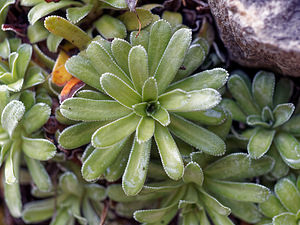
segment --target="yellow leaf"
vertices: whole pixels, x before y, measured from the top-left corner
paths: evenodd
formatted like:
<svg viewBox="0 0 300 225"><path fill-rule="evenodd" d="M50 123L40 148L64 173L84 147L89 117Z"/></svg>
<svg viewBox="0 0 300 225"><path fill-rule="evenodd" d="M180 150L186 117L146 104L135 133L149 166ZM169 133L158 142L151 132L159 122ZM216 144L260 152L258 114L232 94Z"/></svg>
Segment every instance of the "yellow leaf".
<svg viewBox="0 0 300 225"><path fill-rule="evenodd" d="M66 84L72 77L72 75L66 71L65 64L69 57L64 51L60 51L60 52L54 66L52 73L52 82L59 86L62 86Z"/></svg>

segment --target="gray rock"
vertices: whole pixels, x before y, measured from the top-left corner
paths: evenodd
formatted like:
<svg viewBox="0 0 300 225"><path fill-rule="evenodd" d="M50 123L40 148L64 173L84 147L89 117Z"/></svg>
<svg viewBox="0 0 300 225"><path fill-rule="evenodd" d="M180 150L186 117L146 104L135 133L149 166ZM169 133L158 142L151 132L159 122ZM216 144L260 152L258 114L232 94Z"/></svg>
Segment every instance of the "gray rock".
<svg viewBox="0 0 300 225"><path fill-rule="evenodd" d="M222 39L230 54L230 58L242 65L270 69L285 75L300 76L300 0L208 0L212 13L214 16Z"/></svg>

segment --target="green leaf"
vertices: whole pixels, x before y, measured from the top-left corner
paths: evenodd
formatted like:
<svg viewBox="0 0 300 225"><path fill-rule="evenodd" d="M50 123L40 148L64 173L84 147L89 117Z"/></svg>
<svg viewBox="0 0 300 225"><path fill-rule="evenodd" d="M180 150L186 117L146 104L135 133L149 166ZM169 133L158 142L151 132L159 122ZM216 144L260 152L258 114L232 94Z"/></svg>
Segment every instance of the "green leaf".
<svg viewBox="0 0 300 225"><path fill-rule="evenodd" d="M151 27L149 39L148 51L149 67L149 72L150 76L153 76L157 68L166 48L168 44L172 34L171 27L169 23L163 20L159 20L154 23Z"/></svg>
<svg viewBox="0 0 300 225"><path fill-rule="evenodd" d="M227 198L234 200L246 202L254 202L259 203L263 202L268 199L269 193L270 195L270 190L267 188L261 185L252 183L244 183L236 182L222 181L210 179L205 179L204 183L210 192L221 195Z"/></svg>
<svg viewBox="0 0 300 225"><path fill-rule="evenodd" d="M50 16L45 19L44 26L53 34L64 38L77 47L81 50L85 49L87 46L91 41L91 39L85 32L75 25L71 23L67 20L61 17L57 16ZM61 1L63 2L58 2L60 3L67 4L65 3L69 1ZM81 5L77 3L79 2L75 2L76 4L74 5ZM43 6L44 9L47 9L47 7ZM55 5L58 3L52 3ZM49 4L47 3L42 3L45 4Z"/></svg>
<svg viewBox="0 0 300 225"><path fill-rule="evenodd" d="M99 90L103 90L100 84L100 78L101 74L97 72L95 68L93 66L90 60L82 56L78 55L77 55L75 56L74 56L69 59L68 60L65 65L66 70L75 77L79 79L92 87L93 87Z"/></svg>
<svg viewBox="0 0 300 225"><path fill-rule="evenodd" d="M35 67L30 67L27 72L25 78L24 84L23 85L23 89L26 89L42 83L45 81L45 78L43 74L42 73L41 69L39 67L33 66Z"/></svg>
<svg viewBox="0 0 300 225"><path fill-rule="evenodd" d="M82 167L81 168L81 172L84 179L88 181L93 181L97 179L102 175L104 174L106 170L114 161L120 153L125 144L128 139L126 138L124 139L118 143L108 148L104 148L100 149L96 148L88 157L83 163ZM103 163L98 163L101 162Z"/></svg>
<svg viewBox="0 0 300 225"><path fill-rule="evenodd" d="M232 119L241 122L246 123L246 116L243 111L242 111L237 103L231 99L222 99L222 100L220 105L230 112L232 116Z"/></svg>
<svg viewBox="0 0 300 225"><path fill-rule="evenodd" d="M247 154L241 153L235 153L226 156L212 163L206 167L204 171L205 175L211 177L215 179L224 180L236 180L250 178L263 175L271 171L274 165L274 161L270 156L265 156L259 159L255 160L250 158Z"/></svg>
<svg viewBox="0 0 300 225"><path fill-rule="evenodd" d="M149 37L149 32L145 30L141 30L138 34L138 31L134 31L130 33L130 43L134 46L142 45L146 50L148 49Z"/></svg>
<svg viewBox="0 0 300 225"><path fill-rule="evenodd" d="M0 85L0 115L1 115L5 107L9 101L9 91L4 87Z"/></svg>
<svg viewBox="0 0 300 225"><path fill-rule="evenodd" d="M221 96L217 90L209 88L204 88L206 89L192 91L188 92L189 98L187 102L183 106L171 111L185 112L196 111L201 111L209 109L214 107L218 104L219 104L221 100Z"/></svg>
<svg viewBox="0 0 300 225"><path fill-rule="evenodd" d="M93 7L93 5L91 4L87 4L81 7L76 7L68 8L66 11L66 15L67 19L73 23L74 24L78 23L80 21L90 13Z"/></svg>
<svg viewBox="0 0 300 225"><path fill-rule="evenodd" d="M9 154L7 157L5 164L4 172L5 178L5 183L11 185L17 183L18 183L19 177L20 158L20 154L21 150L20 141L14 141L11 146Z"/></svg>
<svg viewBox="0 0 300 225"><path fill-rule="evenodd" d="M251 137L248 143L247 149L249 154L251 158L257 159L263 156L269 149L272 143L276 132L275 130L259 129L258 129L256 133Z"/></svg>
<svg viewBox="0 0 300 225"><path fill-rule="evenodd" d="M262 120L268 123L270 123L270 121L274 121L274 118L272 110L267 106L265 106L262 111L261 116Z"/></svg>
<svg viewBox="0 0 300 225"><path fill-rule="evenodd" d="M105 94L97 91L89 90L82 90L76 93L76 97L88 99L97 100L111 100L111 98Z"/></svg>
<svg viewBox="0 0 300 225"><path fill-rule="evenodd" d="M225 144L223 140L213 133L201 127L182 118L171 114L171 122L169 126L169 127L174 134L181 139L187 143L202 151L203 151L208 154L213 155L219 156L225 153L226 148Z"/></svg>
<svg viewBox="0 0 300 225"><path fill-rule="evenodd" d="M294 116L287 122L282 126L282 130L283 130L291 134L298 136L300 135L300 114L295 116Z"/></svg>
<svg viewBox="0 0 300 225"><path fill-rule="evenodd" d="M145 82L142 89L142 98L144 102L155 101L157 100L158 96L158 88L157 83L155 78L151 77L149 77Z"/></svg>
<svg viewBox="0 0 300 225"><path fill-rule="evenodd" d="M272 145L269 151L268 150L268 155L272 157L275 161L275 164L271 172L271 175L276 179L278 179L284 176L286 176L289 171L289 169L288 165L284 162L275 146L276 145Z"/></svg>
<svg viewBox="0 0 300 225"><path fill-rule="evenodd" d="M125 25L118 19L108 15L104 15L94 23L94 25L99 33L106 39L121 38L125 38L127 35L127 31Z"/></svg>
<svg viewBox="0 0 300 225"><path fill-rule="evenodd" d="M11 53L10 46L8 39L7 38L3 40L1 44L0 42L0 56L5 59L7 59L8 58L10 53Z"/></svg>
<svg viewBox="0 0 300 225"><path fill-rule="evenodd" d="M4 161L7 154L11 147L11 142L9 141L3 141L5 142L1 143L0 154L0 167Z"/></svg>
<svg viewBox="0 0 300 225"><path fill-rule="evenodd" d="M27 29L27 36L29 39L30 43L36 43L44 40L48 37L49 33L44 27L42 21L38 21L32 25L29 25Z"/></svg>
<svg viewBox="0 0 300 225"><path fill-rule="evenodd" d="M260 108L264 108L265 106L269 106L271 109L273 105L273 95L275 87L275 77L273 73L264 71L259 71L255 76L253 80L252 87L252 91L254 99L256 102L260 107Z"/></svg>
<svg viewBox="0 0 300 225"><path fill-rule="evenodd" d="M264 202L259 204L259 208L260 210L263 214L264 215L270 218L271 218L282 213L287 212L287 211L282 205L279 200L274 196L276 195L270 194L269 198Z"/></svg>
<svg viewBox="0 0 300 225"><path fill-rule="evenodd" d="M135 139L133 145L129 158L127 165L122 178L122 186L124 191L126 195L131 196L136 195L140 192L144 185L146 178L148 168L148 164L150 159L151 139L143 143L138 143L137 139Z"/></svg>
<svg viewBox="0 0 300 225"><path fill-rule="evenodd" d="M148 10L140 8L137 8L135 11L137 12L132 12L128 11L122 14L119 18L125 25L128 31L137 30L139 29L139 22L140 20L140 24L141 28L143 28L150 24L152 21L152 13ZM138 19L139 17L139 20Z"/></svg>
<svg viewBox="0 0 300 225"><path fill-rule="evenodd" d="M110 120L117 119L124 116L129 114L132 111L117 102L112 100L95 100L80 98L70 98L61 103L60 110L63 116L76 121L89 121Z"/></svg>
<svg viewBox="0 0 300 225"><path fill-rule="evenodd" d="M22 206L20 188L19 183L7 184L6 182L4 185L4 198L7 206L11 215L16 218L20 218L22 215Z"/></svg>
<svg viewBox="0 0 300 225"><path fill-rule="evenodd" d="M26 113L24 116L23 124L27 134L30 134L40 129L48 120L50 116L51 112L51 110L49 106L44 103L37 103L27 112Z"/></svg>
<svg viewBox="0 0 300 225"><path fill-rule="evenodd" d="M47 172L44 167L38 160L32 159L28 157L25 155L24 157L29 171L33 181L39 190L46 192L47 192L51 191L52 187L52 183L50 178Z"/></svg>
<svg viewBox="0 0 300 225"><path fill-rule="evenodd" d="M215 68L213 69L204 71L191 76L179 81L172 84L168 87L168 90L173 90L178 88L187 91L200 90L206 88L219 89L224 86L227 80L229 75L227 71L225 69L221 68Z"/></svg>
<svg viewBox="0 0 300 225"><path fill-rule="evenodd" d="M147 223L152 224L150 223L164 224L164 222L162 222L167 215L168 214L175 209L177 210L177 203L173 204L164 208L147 210L139 210L135 212L133 216L136 221L143 223Z"/></svg>
<svg viewBox="0 0 300 225"><path fill-rule="evenodd" d="M280 132L275 137L274 142L275 140L275 145L279 152L283 160L291 167L295 169L300 169L300 158L299 154L300 150L300 144L298 140L294 137L288 133Z"/></svg>
<svg viewBox="0 0 300 225"><path fill-rule="evenodd" d="M122 80L128 85L132 87L132 84L130 80L124 72L116 63L111 56L105 49L102 45L97 42L93 41L88 47L86 51L88 57L92 63L92 64L99 74L109 73L113 74Z"/></svg>
<svg viewBox="0 0 300 225"><path fill-rule="evenodd" d="M92 139L92 144L93 146L98 148L107 147L111 146L119 142L133 133L136 129L140 119L140 117L135 115L134 113L128 115L106 125L100 128L93 134Z"/></svg>
<svg viewBox="0 0 300 225"><path fill-rule="evenodd" d="M179 70L176 75L174 79L179 80L193 73L203 62L205 58L205 51L201 45L199 44L194 44L192 45L191 45L186 54L186 56L183 62L183 65L184 69Z"/></svg>
<svg viewBox="0 0 300 225"><path fill-rule="evenodd" d="M287 224L292 225L297 225L297 219L295 215L296 214L288 213L285 213L278 215L273 218L273 223L271 224L278 225L283 225Z"/></svg>
<svg viewBox="0 0 300 225"><path fill-rule="evenodd" d="M130 73L131 78L133 82L135 89L138 93L142 94L142 89L145 82L148 78L149 77L148 64L148 56L146 50L141 46L134 46L130 51L128 57L128 65Z"/></svg>
<svg viewBox="0 0 300 225"><path fill-rule="evenodd" d="M257 127L270 128L272 125L272 121L266 121L268 122L263 121L261 116L255 115L248 115L246 121L247 125L255 127Z"/></svg>
<svg viewBox="0 0 300 225"><path fill-rule="evenodd" d="M283 178L275 184L274 190L277 196L281 203L289 212L296 213L300 208L300 195L299 191L295 185L291 180L287 178Z"/></svg>
<svg viewBox="0 0 300 225"><path fill-rule="evenodd" d="M28 157L42 161L44 160L48 160L54 157L56 153L56 149L55 145L51 142L45 139L36 139L28 138L23 136L22 139L22 148L24 152Z"/></svg>
<svg viewBox="0 0 300 225"><path fill-rule="evenodd" d="M65 193L69 193L79 197L81 197L82 191L82 189L76 176L73 172L70 172L68 171L64 173L59 177L59 186L61 190Z"/></svg>
<svg viewBox="0 0 300 225"><path fill-rule="evenodd" d="M97 201L101 201L105 199L106 197L106 189L102 186L98 184L88 184L84 186L86 187L85 188L87 192L87 196L92 200Z"/></svg>
<svg viewBox="0 0 300 225"><path fill-rule="evenodd" d="M212 221L215 225L234 225L234 224L227 216L221 215L213 210L209 209L206 209L206 210L208 213Z"/></svg>
<svg viewBox="0 0 300 225"><path fill-rule="evenodd" d="M277 84L276 85L274 96L274 106L285 103L289 102L290 97L291 97L293 92L294 86L293 82L290 79L286 78L281 78Z"/></svg>
<svg viewBox="0 0 300 225"><path fill-rule="evenodd" d="M105 3L110 6L114 8L121 9L125 9L127 8L127 4L126 1L122 0L101 0L101 2Z"/></svg>
<svg viewBox="0 0 300 225"><path fill-rule="evenodd" d="M135 104L140 103L142 99L140 95L133 89L129 86L122 80L116 76L110 73L107 73L103 74L100 80L102 87L108 95L115 99L116 100L123 105L130 108Z"/></svg>
<svg viewBox="0 0 300 225"><path fill-rule="evenodd" d="M77 148L83 145L87 144L91 142L91 138L94 132L100 127L106 124L106 122L81 122L83 123L76 124L72 126L70 126L62 131L58 138L58 142L63 148L68 149L72 149Z"/></svg>
<svg viewBox="0 0 300 225"><path fill-rule="evenodd" d="M141 118L139 123L137 127L137 133L136 131L137 141L138 143L142 143L147 141L152 138L153 134L154 134L155 126L155 121L151 118L146 116Z"/></svg>
<svg viewBox="0 0 300 225"><path fill-rule="evenodd" d="M97 225L100 224L100 220L97 214L92 206L90 202L87 198L84 198L82 204L82 211L83 215L86 219L88 223L89 224L93 225Z"/></svg>
<svg viewBox="0 0 300 225"><path fill-rule="evenodd" d="M117 63L125 73L129 76L130 72L129 74L128 62L129 64L128 56L130 51L132 47L128 42L122 39L116 38L115 37L111 44L111 50L115 60L116 60Z"/></svg>
<svg viewBox="0 0 300 225"><path fill-rule="evenodd" d="M39 3L36 5L29 11L28 16L28 20L30 24L34 24L36 22L41 18L57 10L73 5L77 6L81 5L81 3L74 1L63 1L59 2L53 2L47 3L49 2L43 2Z"/></svg>
<svg viewBox="0 0 300 225"><path fill-rule="evenodd" d="M32 53L32 46L28 44L23 44L19 46L17 51L18 55L17 59L16 60L16 69L18 78L23 78L27 69L29 63L31 59Z"/></svg>
<svg viewBox="0 0 300 225"><path fill-rule="evenodd" d="M36 201L35 201L28 203L24 206L24 209L22 213L22 219L27 223L35 223L47 220L51 218L54 212L54 206L55 202L54 198L49 199Z"/></svg>
<svg viewBox="0 0 300 225"><path fill-rule="evenodd" d="M159 96L159 99L158 99L161 105L166 109L172 111L172 110L176 110L177 108L181 108L185 106L188 101L190 100L190 94L180 89L176 89L169 92L163 94Z"/></svg>
<svg viewBox="0 0 300 225"><path fill-rule="evenodd" d="M3 128L7 131L10 136L12 136L13 133L19 122L22 118L25 112L25 107L23 103L19 101L15 100L13 100L7 104L3 110L1 117L1 124Z"/></svg>
<svg viewBox="0 0 300 225"><path fill-rule="evenodd" d="M47 47L48 48L50 52L52 52L56 53L58 48L58 47L63 40L63 37L58 36L53 34L54 33L50 33L48 36L46 41Z"/></svg>
<svg viewBox="0 0 300 225"><path fill-rule="evenodd" d="M191 120L196 121L203 125L216 125L223 124L226 120L226 115L223 109L218 107L214 107L216 108L206 110L204 111L183 112L177 112L175 113L187 119Z"/></svg>
<svg viewBox="0 0 300 225"><path fill-rule="evenodd" d="M182 28L174 33L169 42L165 50L156 70L154 77L156 78L158 86L158 93L161 94L168 86L174 78L178 70L182 64L186 53L189 46L191 42L191 29Z"/></svg>
<svg viewBox="0 0 300 225"><path fill-rule="evenodd" d="M165 108L161 107L159 107L152 115L151 113L151 117L161 124L161 125L166 126L168 126L170 123L170 117L168 112Z"/></svg>
<svg viewBox="0 0 300 225"><path fill-rule="evenodd" d="M199 188L199 193L198 191L199 196L205 205L207 207L212 210L221 215L228 216L231 212L230 208L227 207L221 204L218 200L207 193L203 190Z"/></svg>
<svg viewBox="0 0 300 225"><path fill-rule="evenodd" d="M275 123L273 125L274 128L279 126L283 124L289 120L293 113L295 109L295 106L291 103L285 103L287 104L283 104L277 105L273 111L274 116L275 120Z"/></svg>
<svg viewBox="0 0 300 225"><path fill-rule="evenodd" d="M168 176L172 179L176 180L180 179L183 175L184 169L183 161L178 148L172 136L168 130L168 128L162 126L158 123L156 123L156 125L154 135L155 139L159 152L164 169Z"/></svg>
<svg viewBox="0 0 300 225"><path fill-rule="evenodd" d="M233 75L229 78L228 83L228 88L233 97L235 98L239 105L242 110L248 115L259 115L259 109L255 104L249 88L248 88L247 84L241 76L237 75Z"/></svg>
<svg viewBox="0 0 300 225"><path fill-rule="evenodd" d="M62 207L58 209L54 217L53 216L50 224L51 225L56 225L65 224L69 224L70 220L74 219L73 218L70 213L68 209L69 208L63 207Z"/></svg>
<svg viewBox="0 0 300 225"><path fill-rule="evenodd" d="M189 182L195 183L200 186L202 186L203 180L204 180L204 176L201 167L195 162L190 162L185 166L184 170L183 181L186 183L191 183Z"/></svg>

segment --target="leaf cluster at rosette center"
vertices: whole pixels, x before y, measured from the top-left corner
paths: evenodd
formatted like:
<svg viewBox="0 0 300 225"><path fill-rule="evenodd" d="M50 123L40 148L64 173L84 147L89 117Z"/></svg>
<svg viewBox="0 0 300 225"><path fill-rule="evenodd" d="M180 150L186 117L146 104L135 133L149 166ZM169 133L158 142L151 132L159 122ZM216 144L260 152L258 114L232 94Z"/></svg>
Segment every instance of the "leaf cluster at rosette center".
<svg viewBox="0 0 300 225"><path fill-rule="evenodd" d="M83 177L89 181L97 179L104 174L106 169L116 158L124 146L122 143L128 142L129 137L135 132L135 136L131 147L131 151L123 177L123 188L128 195L135 195L140 191L146 178L147 169L150 156L151 140L153 136L165 171L171 179L178 180L183 176L184 166L180 152L172 134L198 149L212 155L222 155L225 151L225 144L223 140L213 133L195 123L189 121L184 118L195 118L204 111L215 107L221 100L221 96L218 90L227 82L228 74L224 69L215 69L198 73L178 81L174 82L179 73L182 78L180 69L191 48L195 49L195 44L191 45L192 34L190 29L182 28L173 33L170 24L163 20L157 20L151 27L150 32L144 31L142 40L136 40L134 36L130 35L130 43L125 40L116 38L111 43L101 38L97 38L89 44L86 50L68 60L65 67L71 74L99 91L88 91L93 97L87 93L65 100L60 107L61 113L69 119L83 122L63 130L59 138L59 143L65 148L70 149L78 147L91 142L95 150L85 159L82 169ZM87 130L82 141L76 140L76 144L70 144L69 140L75 139L82 127ZM100 158L112 162L105 166L98 166ZM199 50L203 51L200 45L196 44ZM192 71L184 75L189 76L197 67ZM110 149L110 154L105 150ZM201 60L197 63L201 64Z"/></svg>

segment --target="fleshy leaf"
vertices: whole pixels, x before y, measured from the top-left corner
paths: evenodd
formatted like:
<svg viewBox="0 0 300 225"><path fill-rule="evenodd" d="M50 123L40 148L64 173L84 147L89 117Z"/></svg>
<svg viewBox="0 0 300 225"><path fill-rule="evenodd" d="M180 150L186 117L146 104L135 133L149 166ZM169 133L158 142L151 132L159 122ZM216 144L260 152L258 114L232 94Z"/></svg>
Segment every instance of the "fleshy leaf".
<svg viewBox="0 0 300 225"><path fill-rule="evenodd" d="M289 120L293 113L295 109L295 106L291 103L285 103L287 104L283 104L277 105L273 111L275 122L273 125L274 128L279 126L283 124Z"/></svg>
<svg viewBox="0 0 300 225"><path fill-rule="evenodd" d="M200 186L202 186L203 180L204 180L204 176L201 167L195 162L189 162L186 166L184 170L183 180L185 183L189 183L190 182L195 183Z"/></svg>
<svg viewBox="0 0 300 225"><path fill-rule="evenodd" d="M82 7L72 7L67 9L66 11L66 15L67 19L73 23L74 24L78 23L80 21L89 14L93 7L93 5L91 4L87 4Z"/></svg>
<svg viewBox="0 0 300 225"><path fill-rule="evenodd" d="M28 203L24 206L24 209L22 215L22 219L27 223L34 223L46 220L51 218L54 212L54 208L55 200L52 198L50 199L35 201Z"/></svg>
<svg viewBox="0 0 300 225"><path fill-rule="evenodd" d="M125 25L128 31L137 30L139 29L139 21L140 19L140 28L143 28L148 25L152 22L152 13L148 10L140 8L136 9L136 12L132 12L128 11L122 14L119 18ZM139 20L138 19L139 17Z"/></svg>
<svg viewBox="0 0 300 225"><path fill-rule="evenodd" d="M85 49L90 42L91 42L91 38L82 30L78 27L67 20L61 17L57 16L50 16L45 19L45 27L52 33L58 36L60 36L69 41L69 42L73 44L81 50ZM59 2L61 3L65 3L68 1L62 1L64 2ZM47 9L47 5L43 7ZM78 2L74 2L77 3L78 6ZM56 4L58 3L54 3L52 4ZM49 3L44 3L47 4Z"/></svg>
<svg viewBox="0 0 300 225"><path fill-rule="evenodd" d="M151 27L149 39L148 51L149 65L149 72L150 76L153 76L168 44L172 34L171 31L171 27L169 23L163 20L159 20L154 23Z"/></svg>
<svg viewBox="0 0 300 225"><path fill-rule="evenodd" d="M81 194L82 189L80 187L79 182L75 174L69 171L62 174L59 179L59 186L64 193L69 193L80 197L82 193Z"/></svg>
<svg viewBox="0 0 300 225"><path fill-rule="evenodd" d="M25 112L25 107L23 103L19 101L15 100L13 100L7 104L3 110L1 117L1 123L3 128L7 131L10 136L12 136L13 133L19 122L22 118Z"/></svg>
<svg viewBox="0 0 300 225"><path fill-rule="evenodd" d="M157 100L158 96L158 89L156 79L152 77L149 77L145 82L142 89L142 98L144 102L154 101Z"/></svg>
<svg viewBox="0 0 300 225"><path fill-rule="evenodd" d="M66 70L65 65L66 61L70 58L69 57L65 51L61 50L57 58L54 66L52 70L52 82L59 86L62 86L66 84L72 77L72 75Z"/></svg>
<svg viewBox="0 0 300 225"><path fill-rule="evenodd" d="M244 179L263 175L271 171L274 165L274 161L271 157L267 156L261 158L257 160L251 159L247 154L241 153L234 153L236 154L231 154L224 157L212 163L204 169L204 174L215 179L227 180L230 179Z"/></svg>
<svg viewBox="0 0 300 225"><path fill-rule="evenodd" d="M15 141L11 146L9 154L5 162L4 174L5 176L5 183L9 185L11 185L17 183L18 183L19 177L20 158L20 154L21 150L20 141Z"/></svg>
<svg viewBox="0 0 300 225"><path fill-rule="evenodd" d="M287 178L283 178L275 184L274 190L277 196L281 203L285 208L289 210L289 212L295 213L299 210L300 206L300 195L299 191L296 186L291 180Z"/></svg>
<svg viewBox="0 0 300 225"><path fill-rule="evenodd" d="M259 204L260 211L266 216L270 218L274 217L274 216L278 215L287 211L282 205L279 200L274 196L276 195L271 194L268 199L264 202Z"/></svg>
<svg viewBox="0 0 300 225"><path fill-rule="evenodd" d="M55 145L51 142L45 139L36 139L28 138L23 136L22 139L22 148L24 152L28 157L42 161L44 160L48 160L54 157L56 153L56 149Z"/></svg>
<svg viewBox="0 0 300 225"><path fill-rule="evenodd" d="M228 83L228 88L233 97L236 99L239 105L244 112L248 115L259 115L259 110L257 106L255 104L249 88L248 88L247 84L241 76L237 75L233 75L229 78Z"/></svg>
<svg viewBox="0 0 300 225"><path fill-rule="evenodd" d="M141 30L138 35L138 31L134 31L130 33L130 43L134 46L142 45L146 50L148 49L149 37L149 32L145 30Z"/></svg>
<svg viewBox="0 0 300 225"><path fill-rule="evenodd" d="M152 118L148 117L144 116L146 117L142 117L137 127L137 131L136 135L137 137L137 141L138 143L142 143L148 141L153 136L155 128L155 122Z"/></svg>
<svg viewBox="0 0 300 225"><path fill-rule="evenodd" d="M215 225L234 225L234 224L228 217L228 216L221 215L213 210L209 209L206 209L206 210L208 213L211 219Z"/></svg>
<svg viewBox="0 0 300 225"><path fill-rule="evenodd" d="M117 119L123 116L127 115L132 111L117 102L112 100L95 100L80 98L69 98L62 103L60 107L61 114L66 117L73 120L88 121L110 120Z"/></svg>
<svg viewBox="0 0 300 225"><path fill-rule="evenodd" d="M191 30L183 28L174 33L170 40L160 61L154 75L157 81L158 87L158 93L161 94L168 86L174 78L178 70L182 64L186 53L189 46L191 42Z"/></svg>
<svg viewBox="0 0 300 225"><path fill-rule="evenodd" d="M36 67L30 67L27 72L25 78L24 84L23 85L23 89L26 89L42 83L45 81L45 78L42 73L40 68Z"/></svg>
<svg viewBox="0 0 300 225"><path fill-rule="evenodd" d="M72 149L77 148L83 145L87 144L91 142L91 138L94 132L100 127L106 124L105 122L81 122L83 123L76 124L67 128L62 131L58 138L58 142L63 148L68 149Z"/></svg>
<svg viewBox="0 0 300 225"><path fill-rule="evenodd" d="M273 105L273 95L275 87L275 77L273 73L264 71L259 71L255 76L253 80L252 87L252 91L254 99L258 105L262 108L268 105L271 109Z"/></svg>
<svg viewBox="0 0 300 225"><path fill-rule="evenodd" d="M7 205L12 216L18 218L22 216L22 205L21 198L20 187L19 183L7 184L6 182L4 185L4 197L6 204Z"/></svg>
<svg viewBox="0 0 300 225"><path fill-rule="evenodd" d="M198 73L172 84L168 89L169 90L173 90L178 88L187 91L200 90L205 88L220 89L225 84L227 80L229 75L227 71L225 69L221 68L213 68L215 69L208 70Z"/></svg>
<svg viewBox="0 0 300 225"><path fill-rule="evenodd" d="M296 138L289 134L288 133L280 132L275 137L274 142L275 140L275 145L284 161L291 167L295 169L300 169L300 158L299 154L300 150L300 143Z"/></svg>
<svg viewBox="0 0 300 225"><path fill-rule="evenodd" d="M148 78L149 77L148 64L148 56L146 50L141 46L134 46L130 51L128 57L128 65L130 73L131 78L133 82L135 88L138 92L138 93L142 94L142 89L145 82Z"/></svg>
<svg viewBox="0 0 300 225"><path fill-rule="evenodd" d="M282 127L283 130L296 136L299 136L300 134L300 115L295 115L297 116L293 116L287 123L285 123Z"/></svg>
<svg viewBox="0 0 300 225"><path fill-rule="evenodd" d="M236 182L222 181L209 179L205 179L204 183L211 192L221 195L227 198L239 201L251 202L255 202L260 203L266 201L270 193L269 189L261 185L252 183L242 183Z"/></svg>
<svg viewBox="0 0 300 225"><path fill-rule="evenodd" d="M114 58L123 71L129 76L129 72L128 63L129 63L128 56L130 51L132 47L128 42L122 39L116 38L115 37L111 44L111 50L114 57Z"/></svg>
<svg viewBox="0 0 300 225"><path fill-rule="evenodd" d="M223 99L220 105L226 109L231 113L233 121L234 120L236 120L240 122L246 123L246 116L242 110L240 108L236 102L231 99Z"/></svg>
<svg viewBox="0 0 300 225"><path fill-rule="evenodd" d="M207 130L180 117L173 115L171 115L171 122L169 126L169 127L174 134L181 139L187 143L204 152L211 155L221 155L225 153L226 146L223 140L213 133Z"/></svg>
<svg viewBox="0 0 300 225"><path fill-rule="evenodd" d="M119 38L125 38L127 34L127 31L125 25L118 19L108 15L104 15L94 23L94 25L99 33L106 39Z"/></svg>
<svg viewBox="0 0 300 225"><path fill-rule="evenodd" d="M92 142L93 146L98 148L107 147L111 146L119 142L134 132L136 129L140 119L140 117L135 115L134 113L131 114L126 116L112 122L100 128L93 134L92 138ZM110 135L113 134L115 135Z"/></svg>
<svg viewBox="0 0 300 225"><path fill-rule="evenodd" d="M259 129L257 131L250 139L247 146L248 152L251 158L253 158L257 159L263 156L269 149L273 141L274 136L276 132L275 130Z"/></svg>
<svg viewBox="0 0 300 225"><path fill-rule="evenodd" d="M175 110L178 108L184 107L190 99L190 95L186 92L182 90L178 89L175 89L175 90L165 93L159 96L159 99L158 99L160 103L165 109L170 110L170 111Z"/></svg>
<svg viewBox="0 0 300 225"><path fill-rule="evenodd" d="M293 82L290 79L286 78L281 78L277 84L276 85L274 96L274 106L280 104L287 103L292 95L294 86Z"/></svg>
<svg viewBox="0 0 300 225"><path fill-rule="evenodd" d="M27 35L30 42L31 43L36 43L44 40L48 37L49 33L44 27L42 21L38 21L33 24L34 25L29 25L27 29Z"/></svg>
<svg viewBox="0 0 300 225"><path fill-rule="evenodd" d="M123 189L126 194L126 195L131 196L135 195L139 193L143 187L146 179L147 169L148 171L148 165L150 158L151 140L149 140L143 143L138 143L137 139L135 139L132 148L128 161L127 165L122 178L122 185Z"/></svg>
<svg viewBox="0 0 300 225"><path fill-rule="evenodd" d="M24 116L24 119L23 124L25 129L28 134L30 134L39 129L47 122L51 113L51 110L49 106L44 103L37 103L39 104L35 104Z"/></svg>
<svg viewBox="0 0 300 225"><path fill-rule="evenodd" d="M118 143L108 148L104 148L100 149L96 148L88 157L83 163L83 164L81 168L81 172L84 179L88 181L93 181L97 179L102 175L104 175L104 174L106 170L114 161L115 160L122 149L127 140L127 138L124 139ZM98 163L101 162L103 163Z"/></svg>
<svg viewBox="0 0 300 225"><path fill-rule="evenodd" d="M282 225L286 224L293 225L297 225L297 219L295 215L295 214L290 213L286 212L288 213L283 213L278 215L273 218L273 223L271 224L278 225Z"/></svg>
<svg viewBox="0 0 300 225"><path fill-rule="evenodd" d="M106 197L106 189L102 186L98 184L89 184L85 186L87 192L87 196L91 199L97 201L101 201L105 199Z"/></svg>

